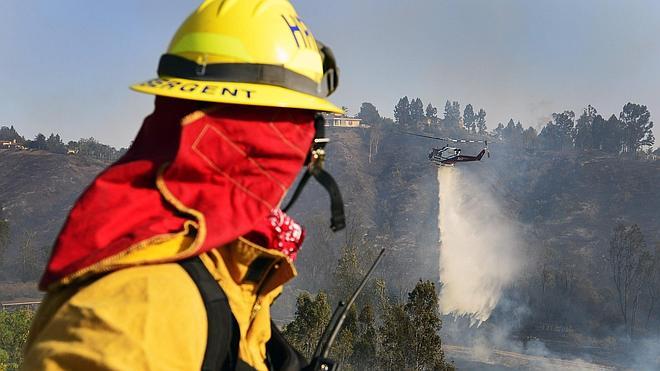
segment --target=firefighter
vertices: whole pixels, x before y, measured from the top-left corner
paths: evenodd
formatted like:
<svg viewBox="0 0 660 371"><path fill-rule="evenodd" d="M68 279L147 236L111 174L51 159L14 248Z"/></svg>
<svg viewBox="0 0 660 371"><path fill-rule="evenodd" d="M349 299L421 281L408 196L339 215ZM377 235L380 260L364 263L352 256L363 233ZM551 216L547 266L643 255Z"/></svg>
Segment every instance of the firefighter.
<svg viewBox="0 0 660 371"><path fill-rule="evenodd" d="M321 112L343 112L325 98L337 87L337 69L330 49L318 42L287 0L206 0L183 22L159 62L158 77L132 86L135 91L155 95L155 111L146 118L132 146L122 158L99 175L75 203L57 239L39 287L47 293L34 320L24 352L23 370L244 370L301 369L306 361L286 343L270 320L270 306L282 290L282 286L297 274L293 263L304 238L304 229L284 212L281 203L301 169L307 169L301 183L315 176L331 193L333 230L343 228L343 206L336 184L321 166L324 155Z"/></svg>

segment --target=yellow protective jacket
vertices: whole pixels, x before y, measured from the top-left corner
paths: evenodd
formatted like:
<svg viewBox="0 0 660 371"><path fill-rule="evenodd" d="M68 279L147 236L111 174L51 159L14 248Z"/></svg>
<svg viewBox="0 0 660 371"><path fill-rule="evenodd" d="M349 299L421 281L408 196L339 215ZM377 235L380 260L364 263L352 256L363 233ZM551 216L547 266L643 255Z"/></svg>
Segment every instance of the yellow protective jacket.
<svg viewBox="0 0 660 371"><path fill-rule="evenodd" d="M178 235L167 241L152 245L121 258L121 263L133 264L126 268L75 281L48 292L35 317L24 352L23 370L200 370L205 352L207 335L207 315L202 298L194 282L183 268L177 263L143 265L139 263L157 260L159 256L185 249L193 240L189 237ZM234 242L200 255L202 262L226 294L231 309L240 329L239 358L257 370L266 370L266 342L271 338L270 305L281 292L283 284L295 276L296 272L290 260L280 252L263 248L242 238ZM255 268L252 264L260 256L273 263L265 267L259 264L258 280L254 280ZM252 279L245 279L249 271Z"/></svg>

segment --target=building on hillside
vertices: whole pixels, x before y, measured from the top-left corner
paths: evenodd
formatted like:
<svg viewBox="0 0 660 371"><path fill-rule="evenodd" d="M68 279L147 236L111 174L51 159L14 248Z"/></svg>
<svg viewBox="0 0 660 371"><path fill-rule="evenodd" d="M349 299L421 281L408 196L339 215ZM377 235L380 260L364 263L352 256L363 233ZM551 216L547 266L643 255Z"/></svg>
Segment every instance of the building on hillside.
<svg viewBox="0 0 660 371"><path fill-rule="evenodd" d="M21 144L17 143L16 139L12 139L14 140L0 140L0 149L19 150L26 150L27 148Z"/></svg>
<svg viewBox="0 0 660 371"><path fill-rule="evenodd" d="M325 114L324 116L326 121L325 126L332 127L345 127L349 128L368 127L368 126L362 124L361 119L353 117L349 117L343 114L336 114Z"/></svg>

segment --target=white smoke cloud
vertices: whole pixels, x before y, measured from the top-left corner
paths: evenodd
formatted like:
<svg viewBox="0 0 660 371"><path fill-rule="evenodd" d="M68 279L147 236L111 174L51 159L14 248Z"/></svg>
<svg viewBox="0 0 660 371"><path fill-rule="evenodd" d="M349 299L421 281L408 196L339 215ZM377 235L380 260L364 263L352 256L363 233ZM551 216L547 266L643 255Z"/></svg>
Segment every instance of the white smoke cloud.
<svg viewBox="0 0 660 371"><path fill-rule="evenodd" d="M660 370L660 338L638 339L632 347L627 339L619 339L622 349L611 349L614 353L605 357L584 347L568 352L559 348L550 349L538 338L521 339L513 335L521 320L530 314L527 306L510 296L504 296L504 291L522 277L521 273L530 268L525 246L526 237L523 225L507 214L502 192L496 188L499 170L474 164L470 166L438 169L439 195L440 265L440 279L443 284L439 297L441 313L455 318L443 323L444 349L448 358L456 361L458 366L475 369L493 367L497 369L568 370L580 371L625 369L642 370ZM498 305L498 322L475 327L488 319Z"/></svg>
<svg viewBox="0 0 660 371"><path fill-rule="evenodd" d="M474 325L487 320L500 299L504 289L512 283L521 273L523 261L522 252L522 232L520 226L504 213L492 191L485 180L476 174L458 167L440 167L438 171L439 193L440 265L440 278L443 284L440 296L440 308L443 313L469 317Z"/></svg>

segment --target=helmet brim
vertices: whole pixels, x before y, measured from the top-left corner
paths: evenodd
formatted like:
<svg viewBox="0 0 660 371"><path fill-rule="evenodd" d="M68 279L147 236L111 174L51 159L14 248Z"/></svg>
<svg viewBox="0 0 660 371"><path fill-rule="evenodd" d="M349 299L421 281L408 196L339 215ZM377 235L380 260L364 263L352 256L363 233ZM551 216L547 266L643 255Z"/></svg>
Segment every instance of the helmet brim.
<svg viewBox="0 0 660 371"><path fill-rule="evenodd" d="M343 110L327 100L320 97L273 85L247 83L192 80L172 77L161 77L132 85L130 89L143 93L191 100L235 104L274 107L306 109L324 112L343 113Z"/></svg>

